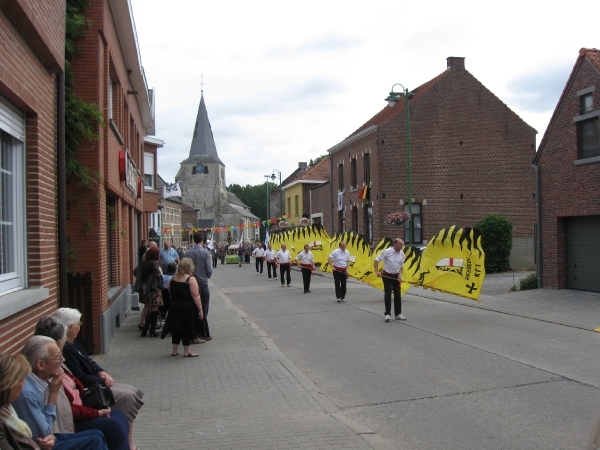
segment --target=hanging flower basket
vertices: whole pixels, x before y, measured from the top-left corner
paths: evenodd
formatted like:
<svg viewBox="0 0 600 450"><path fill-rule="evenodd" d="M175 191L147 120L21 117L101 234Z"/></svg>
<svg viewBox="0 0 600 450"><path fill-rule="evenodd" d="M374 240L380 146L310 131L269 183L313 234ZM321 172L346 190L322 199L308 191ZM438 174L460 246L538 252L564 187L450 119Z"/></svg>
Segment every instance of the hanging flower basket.
<svg viewBox="0 0 600 450"><path fill-rule="evenodd" d="M405 212L398 212L400 213L396 213L386 214L384 223L387 225L399 226L409 221L410 217L410 214Z"/></svg>

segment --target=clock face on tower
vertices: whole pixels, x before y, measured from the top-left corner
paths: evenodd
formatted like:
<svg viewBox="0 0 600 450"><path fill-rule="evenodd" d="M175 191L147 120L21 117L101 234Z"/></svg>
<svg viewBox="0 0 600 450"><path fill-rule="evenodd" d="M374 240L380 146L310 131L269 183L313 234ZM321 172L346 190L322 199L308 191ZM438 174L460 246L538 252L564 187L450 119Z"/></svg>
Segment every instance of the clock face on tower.
<svg viewBox="0 0 600 450"><path fill-rule="evenodd" d="M192 168L192 174L201 174L203 173L208 174L208 167L205 165L201 163L198 164Z"/></svg>

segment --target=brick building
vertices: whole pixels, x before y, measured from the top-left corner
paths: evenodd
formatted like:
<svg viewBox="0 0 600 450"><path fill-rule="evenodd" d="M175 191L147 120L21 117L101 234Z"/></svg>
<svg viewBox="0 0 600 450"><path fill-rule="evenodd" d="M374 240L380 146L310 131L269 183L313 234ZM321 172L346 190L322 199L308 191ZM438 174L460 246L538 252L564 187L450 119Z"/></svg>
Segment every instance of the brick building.
<svg viewBox="0 0 600 450"><path fill-rule="evenodd" d="M534 161L537 167L541 205L539 212L541 219L541 263L539 271L543 287L579 289L600 292L600 258L600 190L598 186L600 179L600 143L598 118L600 114L600 92L596 92L596 84L600 88L600 51L596 49L581 49L576 62L551 119Z"/></svg>
<svg viewBox="0 0 600 450"><path fill-rule="evenodd" d="M448 57L447 70L409 93L411 144L413 244L424 244L441 229L450 225L471 226L492 213L503 216L513 223L513 247L511 262L513 268L533 267L534 263L535 181L531 163L535 155L535 131L465 69L464 58ZM401 228L384 225L384 214L408 210L406 119L404 100L402 96L392 108L387 106L343 141L329 149L332 166L331 198L332 222L325 227L332 232L351 230L362 232L371 243L377 243L382 237L399 235L408 241L408 225ZM364 185L370 187L365 195Z"/></svg>
<svg viewBox="0 0 600 450"><path fill-rule="evenodd" d="M70 268L76 272L92 274L92 298L83 314L84 327L87 331L89 350L93 352L106 351L116 328L123 319L131 304L132 271L136 264L139 240L148 237L147 211L153 206L144 203L143 173L145 154L150 146L158 147L159 142L149 142L144 138L154 134L154 110L153 91L148 89L140 57L132 13L129 0L91 0L85 13L90 22L90 27L76 43L80 50L71 67L74 75L76 94L85 101L97 104L102 112L105 126L98 124L99 141L82 143L77 150L76 157L83 166L98 174L98 185L95 189L83 188L75 183L70 184L67 195L77 203L72 205L67 227L68 238L76 259L70 261Z"/></svg>
<svg viewBox="0 0 600 450"><path fill-rule="evenodd" d="M0 39L3 44L0 49L0 195L0 352L15 353L21 350L25 340L30 336L39 317L56 309L58 301L57 180L57 125L59 118L57 110L58 78L64 66L65 0L47 0L43 2L33 2L22 0L8 0L0 3Z"/></svg>

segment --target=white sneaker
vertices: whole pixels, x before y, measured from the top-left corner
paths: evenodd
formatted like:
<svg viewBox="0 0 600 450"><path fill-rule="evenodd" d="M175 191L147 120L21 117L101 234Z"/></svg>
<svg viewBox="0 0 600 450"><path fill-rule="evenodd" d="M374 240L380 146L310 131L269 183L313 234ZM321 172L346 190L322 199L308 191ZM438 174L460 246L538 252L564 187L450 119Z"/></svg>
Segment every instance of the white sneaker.
<svg viewBox="0 0 600 450"><path fill-rule="evenodd" d="M265 274L262 273L259 275L263 276Z"/></svg>
<svg viewBox="0 0 600 450"><path fill-rule="evenodd" d="M259 274L259 272L256 272L257 277Z"/></svg>
<svg viewBox="0 0 600 450"><path fill-rule="evenodd" d="M384 315L385 322L390 322L391 318L391 316L387 314Z"/></svg>
<svg viewBox="0 0 600 450"><path fill-rule="evenodd" d="M399 315L396 315L395 319L398 320L406 320L406 317L401 314L397 314Z"/></svg>

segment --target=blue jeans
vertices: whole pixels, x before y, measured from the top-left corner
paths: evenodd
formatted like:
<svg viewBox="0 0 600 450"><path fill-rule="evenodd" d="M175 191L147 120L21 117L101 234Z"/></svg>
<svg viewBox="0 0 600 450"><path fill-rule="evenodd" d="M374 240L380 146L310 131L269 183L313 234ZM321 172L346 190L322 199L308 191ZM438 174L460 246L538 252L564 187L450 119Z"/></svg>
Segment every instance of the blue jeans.
<svg viewBox="0 0 600 450"><path fill-rule="evenodd" d="M102 432L98 430L88 430L75 433L60 433L54 434L56 441L53 450L108 450L105 438Z"/></svg>
<svg viewBox="0 0 600 450"><path fill-rule="evenodd" d="M125 415L120 410L112 409L110 413L110 417L102 417L76 422L75 427L78 432L86 430L98 430L102 432L106 440L109 450L129 450L128 436L129 430L129 423Z"/></svg>

